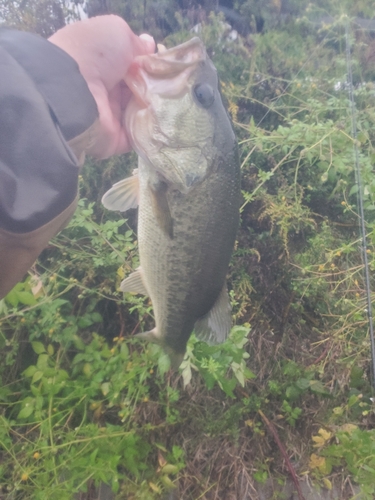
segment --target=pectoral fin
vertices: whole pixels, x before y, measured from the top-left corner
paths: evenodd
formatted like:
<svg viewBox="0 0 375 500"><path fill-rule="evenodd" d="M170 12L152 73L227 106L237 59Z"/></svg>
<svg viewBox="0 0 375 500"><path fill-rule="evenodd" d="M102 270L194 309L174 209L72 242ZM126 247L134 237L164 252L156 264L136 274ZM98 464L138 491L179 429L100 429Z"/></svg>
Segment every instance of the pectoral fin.
<svg viewBox="0 0 375 500"><path fill-rule="evenodd" d="M102 196L102 205L109 210L124 212L131 208L137 208L139 201L139 180L135 169L134 175L118 182Z"/></svg>
<svg viewBox="0 0 375 500"><path fill-rule="evenodd" d="M153 208L155 217L160 227L168 237L173 238L173 219L170 210L167 195L168 186L165 182L159 181L156 185L150 186L150 190Z"/></svg>
<svg viewBox="0 0 375 500"><path fill-rule="evenodd" d="M225 283L219 296L211 310L203 317L196 321L194 329L197 338L211 344L216 344L224 342L228 336L232 325L231 314L231 307L226 285Z"/></svg>
<svg viewBox="0 0 375 500"><path fill-rule="evenodd" d="M136 293L148 296L148 292L145 286L142 274L141 268L140 267L121 282L120 289L124 292L129 292Z"/></svg>
<svg viewBox="0 0 375 500"><path fill-rule="evenodd" d="M149 331L139 333L135 335L135 337L141 339L146 340L150 342L160 344L160 340L157 334L156 328L153 329Z"/></svg>

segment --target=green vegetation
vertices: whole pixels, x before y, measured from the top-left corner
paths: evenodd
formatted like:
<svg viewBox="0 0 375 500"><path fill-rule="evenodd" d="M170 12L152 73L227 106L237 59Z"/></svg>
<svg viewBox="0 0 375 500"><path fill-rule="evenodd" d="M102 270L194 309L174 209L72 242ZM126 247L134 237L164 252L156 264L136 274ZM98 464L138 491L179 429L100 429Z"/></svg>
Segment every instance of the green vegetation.
<svg viewBox="0 0 375 500"><path fill-rule="evenodd" d="M167 356L157 347L133 339L132 334L152 326L152 308L148 299L117 291L120 280L138 265L135 212L125 218L103 210L98 200L111 184L128 174L136 161L133 155L102 162L88 161L82 172L80 206L68 228L52 241L28 276L0 304L1 387L0 392L0 494L7 500L71 499L76 492L90 499L101 482L108 484L118 499L158 499L175 487L185 500L244 498L253 485L274 478L282 483L290 471L271 429L271 425L298 475L323 488L339 487L340 498L354 498L353 487L358 487L364 500L375 498L375 455L374 410L369 337L359 231L351 115L346 78L345 11L350 15L350 38L358 132L357 140L363 183L370 269L375 269L375 178L373 173L375 130L374 44L372 31L361 29L354 17L371 17L371 2L313 2L246 1L234 2L249 29L233 41L221 15L203 14L200 34L217 67L240 144L243 178L242 221L229 275L235 325L226 344L210 347L192 337L180 374L171 373ZM193 15L171 14L172 2L163 2L164 24L158 21L154 34L171 46L189 38ZM141 7L119 0L112 9L134 19L134 28L143 31Z"/></svg>

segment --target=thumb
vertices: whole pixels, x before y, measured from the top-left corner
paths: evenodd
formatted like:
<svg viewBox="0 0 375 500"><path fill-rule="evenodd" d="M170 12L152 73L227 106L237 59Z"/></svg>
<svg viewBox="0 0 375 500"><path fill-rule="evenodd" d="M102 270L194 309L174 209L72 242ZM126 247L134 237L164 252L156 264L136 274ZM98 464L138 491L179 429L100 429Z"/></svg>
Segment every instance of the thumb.
<svg viewBox="0 0 375 500"><path fill-rule="evenodd" d="M141 34L139 37L140 40L142 45L141 44L141 48L142 52L139 55L155 53L156 45L154 38L148 34Z"/></svg>

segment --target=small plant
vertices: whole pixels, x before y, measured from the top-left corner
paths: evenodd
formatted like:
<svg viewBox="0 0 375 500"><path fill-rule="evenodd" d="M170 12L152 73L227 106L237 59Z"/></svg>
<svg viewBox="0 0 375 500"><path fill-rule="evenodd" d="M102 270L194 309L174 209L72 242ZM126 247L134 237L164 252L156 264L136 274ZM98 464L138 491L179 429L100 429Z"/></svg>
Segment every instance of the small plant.
<svg viewBox="0 0 375 500"><path fill-rule="evenodd" d="M187 354L181 366L182 374L185 386L190 383L192 376L192 370L199 371L203 378L208 389L212 389L216 383L229 397L234 397L233 391L237 384L244 387L246 381L256 376L247 368L245 360L249 358L249 354L242 349L247 342L247 336L250 329L246 326L238 326L233 328L229 337L226 342L217 346L210 346L204 342L200 342L193 336L188 345ZM230 375L228 378L228 371Z"/></svg>
<svg viewBox="0 0 375 500"><path fill-rule="evenodd" d="M371 430L362 430L354 424L344 424L336 428L334 432L320 429L317 436L313 436L314 446L318 449L318 453L313 453L310 458L310 468L316 476L325 480L325 484L330 481L324 476L329 475L336 468L344 466L349 470L354 481L360 486L361 492L361 497L367 500L374 499L375 489L374 481L375 469L375 433Z"/></svg>

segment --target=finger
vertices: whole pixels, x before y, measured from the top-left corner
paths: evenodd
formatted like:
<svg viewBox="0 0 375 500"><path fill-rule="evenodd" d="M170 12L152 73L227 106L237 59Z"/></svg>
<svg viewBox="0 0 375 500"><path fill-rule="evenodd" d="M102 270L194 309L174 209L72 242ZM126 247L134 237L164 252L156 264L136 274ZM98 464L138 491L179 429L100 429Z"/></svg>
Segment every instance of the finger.
<svg viewBox="0 0 375 500"><path fill-rule="evenodd" d="M89 153L99 158L104 158L114 154L120 154L131 149L126 133L122 126L122 113L129 100L129 92L122 88L121 84L134 57L155 52L155 41L148 35L144 34L139 37L135 35L125 21L118 16L110 15L108 16L100 16L66 26L54 34L50 40L68 53L75 59L86 82L97 103L100 121L97 131L95 144L91 149Z"/></svg>
<svg viewBox="0 0 375 500"><path fill-rule="evenodd" d="M141 34L139 37L142 41L144 45L144 52L139 55L147 54L151 54L155 52L155 49L156 43L153 37L148 34Z"/></svg>
<svg viewBox="0 0 375 500"><path fill-rule="evenodd" d="M145 35L141 38L134 34L126 22L118 16L112 15L105 15L92 18L65 26L48 39L67 52L75 59L79 66L82 74L88 82L98 79L102 80L109 92L124 77L130 64L135 56L149 53L154 51L155 43L151 37Z"/></svg>
<svg viewBox="0 0 375 500"><path fill-rule="evenodd" d="M104 87L99 85L93 89L95 94L100 117L100 121L95 134L95 141L87 153L99 159L107 158L115 154L119 154L132 150L124 129L122 128L120 119L121 111L119 108L119 99L115 97L122 89L117 89L109 95Z"/></svg>

